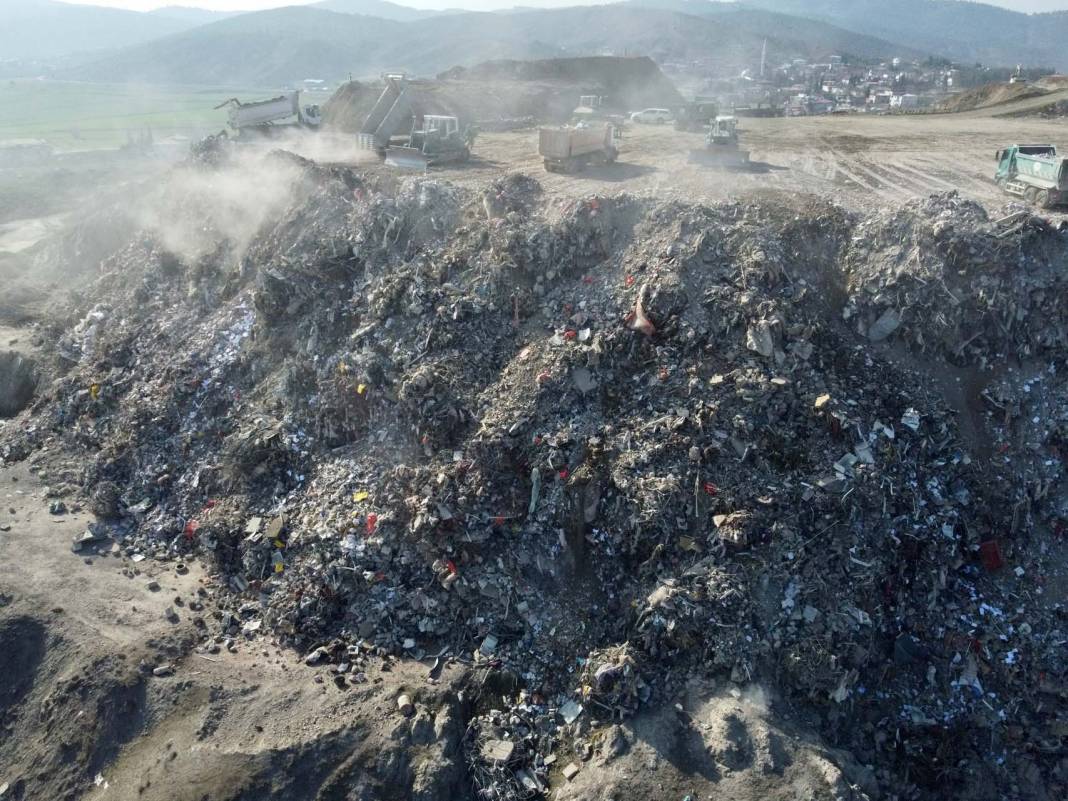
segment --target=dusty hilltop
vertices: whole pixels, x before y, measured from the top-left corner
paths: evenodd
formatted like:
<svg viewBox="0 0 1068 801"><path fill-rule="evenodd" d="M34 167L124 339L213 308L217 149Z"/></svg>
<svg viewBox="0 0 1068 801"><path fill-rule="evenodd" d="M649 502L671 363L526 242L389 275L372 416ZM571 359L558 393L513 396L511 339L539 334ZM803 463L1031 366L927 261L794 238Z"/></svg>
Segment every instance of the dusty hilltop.
<svg viewBox="0 0 1068 801"><path fill-rule="evenodd" d="M153 188L136 213L105 210L46 254L78 275L7 368L36 371L36 393L20 391L0 432L4 494L0 543L14 567L0 583L0 666L17 679L0 690L0 797L190 799L739 799L1063 798L1065 787L1065 489L1068 232L1029 210L996 216L952 191L865 213L797 192L703 205L620 193L563 198L521 172L480 184L323 165L278 150L250 162L186 163ZM72 570L61 599L42 594L39 570ZM102 619L102 592L123 601ZM44 566L29 566L34 548L52 554Z"/></svg>

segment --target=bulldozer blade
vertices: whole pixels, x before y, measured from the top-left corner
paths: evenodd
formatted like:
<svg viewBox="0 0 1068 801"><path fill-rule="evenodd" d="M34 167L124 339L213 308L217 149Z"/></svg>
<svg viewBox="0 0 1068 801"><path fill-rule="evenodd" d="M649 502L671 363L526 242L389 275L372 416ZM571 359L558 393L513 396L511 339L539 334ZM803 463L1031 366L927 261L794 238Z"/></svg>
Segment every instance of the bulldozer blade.
<svg viewBox="0 0 1068 801"><path fill-rule="evenodd" d="M389 147L386 151L385 163L389 166L405 169L413 169L425 172L429 165L429 161L425 154L418 148L404 147Z"/></svg>
<svg viewBox="0 0 1068 801"><path fill-rule="evenodd" d="M688 158L689 163L716 168L727 169L743 169L748 167L750 162L749 151L711 147L698 150L690 150Z"/></svg>

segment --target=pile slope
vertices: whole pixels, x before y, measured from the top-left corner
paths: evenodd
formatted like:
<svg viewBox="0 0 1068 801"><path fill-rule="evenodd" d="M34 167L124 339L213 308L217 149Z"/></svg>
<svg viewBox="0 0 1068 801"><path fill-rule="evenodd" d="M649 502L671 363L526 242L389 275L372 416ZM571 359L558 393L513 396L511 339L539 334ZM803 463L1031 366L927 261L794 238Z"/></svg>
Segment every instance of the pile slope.
<svg viewBox="0 0 1068 801"><path fill-rule="evenodd" d="M1065 788L1059 697L1068 668L1063 647L1063 458L1068 432L1065 378L1065 233L1026 212L1000 221L951 193L862 217L819 199L775 197L708 207L621 195L560 202L521 174L476 191L426 177L403 178L323 167L280 152L250 164L186 165L137 204L144 229L96 267L94 279L43 329L45 377L33 406L0 430L3 459L72 466L96 515L92 538L157 558L202 558L220 588L218 614L206 619L201 640L268 635L349 682L353 656L426 659L432 676L448 660L475 662L485 688L464 712L463 756L470 781L507 799L567 783L558 771L602 748L622 755L649 726L662 732L673 765L699 760L704 781L755 764L763 777L778 775L774 726L754 742L736 733L713 753L692 742L703 703L678 703L684 725L644 717L681 699L692 681L708 679L741 693L763 685L869 770L866 777L830 771L803 792L814 798L866 798L872 789L917 799L941 798L947 782L965 794L1056 798ZM805 764L825 764L827 753L811 751Z"/></svg>

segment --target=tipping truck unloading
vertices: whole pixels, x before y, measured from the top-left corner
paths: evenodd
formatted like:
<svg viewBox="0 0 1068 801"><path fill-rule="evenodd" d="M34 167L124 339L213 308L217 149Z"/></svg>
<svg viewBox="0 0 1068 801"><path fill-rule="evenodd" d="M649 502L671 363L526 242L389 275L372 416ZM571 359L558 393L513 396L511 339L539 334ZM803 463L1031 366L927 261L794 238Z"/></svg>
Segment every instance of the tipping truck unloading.
<svg viewBox="0 0 1068 801"><path fill-rule="evenodd" d="M384 157L394 135L402 131L410 125L413 115L413 108L406 80L399 76L387 76L383 91L368 115L357 137L357 143L363 149L374 151Z"/></svg>
<svg viewBox="0 0 1068 801"><path fill-rule="evenodd" d="M1033 144L1029 145L1013 145L997 151L996 158L998 164L994 179L996 184L1005 191L1023 197L1033 205L1049 208L1068 202L1068 158L1058 156L1056 148L1053 144Z"/></svg>
<svg viewBox="0 0 1068 801"><path fill-rule="evenodd" d="M749 151L740 149L737 120L734 116L717 116L707 134L704 148L690 151L688 162L719 168L734 169L749 167L750 159Z"/></svg>
<svg viewBox="0 0 1068 801"><path fill-rule="evenodd" d="M321 120L320 106L314 104L301 106L300 91L296 91L268 100L244 103L233 97L215 108L228 108L228 121L231 129L241 136L252 134L268 136L280 131L297 127L314 129L319 127Z"/></svg>
<svg viewBox="0 0 1068 801"><path fill-rule="evenodd" d="M546 171L568 173L580 171L591 165L613 163L619 155L614 143L614 127L610 123L605 125L545 127L539 128L538 154L542 157Z"/></svg>
<svg viewBox="0 0 1068 801"><path fill-rule="evenodd" d="M402 75L386 75L384 90L368 115L357 137L357 144L361 149L375 151L391 167L426 170L430 166L451 162L468 161L477 133L477 128L462 125L456 116L421 113L419 94L411 90L408 80Z"/></svg>

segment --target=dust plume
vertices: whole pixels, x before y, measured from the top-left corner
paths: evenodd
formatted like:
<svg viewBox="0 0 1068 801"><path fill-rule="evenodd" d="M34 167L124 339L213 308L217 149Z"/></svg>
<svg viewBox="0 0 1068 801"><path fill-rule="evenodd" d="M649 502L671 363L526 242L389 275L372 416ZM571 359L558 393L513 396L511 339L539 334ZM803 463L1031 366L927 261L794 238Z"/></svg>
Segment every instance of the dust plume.
<svg viewBox="0 0 1068 801"><path fill-rule="evenodd" d="M240 154L218 169L203 169L192 164L177 168L146 195L132 212L136 225L157 238L163 246L186 261L195 261L226 243L236 257L240 257L266 220L280 211L292 196L293 187L301 172L297 166L282 159L268 157L261 153Z"/></svg>

